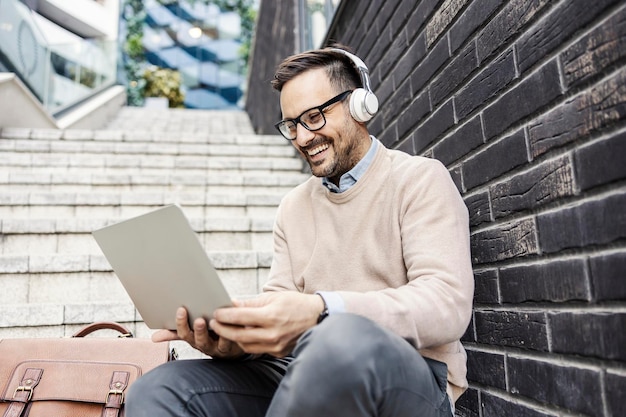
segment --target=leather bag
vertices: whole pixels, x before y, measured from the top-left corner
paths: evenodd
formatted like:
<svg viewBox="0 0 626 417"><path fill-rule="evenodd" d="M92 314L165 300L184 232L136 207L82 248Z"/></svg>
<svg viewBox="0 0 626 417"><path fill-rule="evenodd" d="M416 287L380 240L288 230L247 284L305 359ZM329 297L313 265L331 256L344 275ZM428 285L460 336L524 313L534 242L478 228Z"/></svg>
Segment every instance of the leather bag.
<svg viewBox="0 0 626 417"><path fill-rule="evenodd" d="M0 340L0 417L120 417L124 415L124 401L127 390L142 374L159 365L175 358L175 352L170 350L168 342L154 343L148 339L134 339L129 331L118 323L110 322L97 322L85 327L69 338L29 338ZM111 329L120 332L119 338L84 338L89 334L100 329Z"/></svg>

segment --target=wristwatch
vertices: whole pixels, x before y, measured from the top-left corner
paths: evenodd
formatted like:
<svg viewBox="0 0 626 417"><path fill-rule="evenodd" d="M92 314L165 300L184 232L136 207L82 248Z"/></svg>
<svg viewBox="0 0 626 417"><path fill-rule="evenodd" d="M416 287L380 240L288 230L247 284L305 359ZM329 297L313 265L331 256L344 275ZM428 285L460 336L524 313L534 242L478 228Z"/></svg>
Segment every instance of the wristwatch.
<svg viewBox="0 0 626 417"><path fill-rule="evenodd" d="M319 315L317 320L317 324L321 323L329 314L329 310L325 300L320 294L320 296L322 299L324 304L324 308L323 310Z"/></svg>

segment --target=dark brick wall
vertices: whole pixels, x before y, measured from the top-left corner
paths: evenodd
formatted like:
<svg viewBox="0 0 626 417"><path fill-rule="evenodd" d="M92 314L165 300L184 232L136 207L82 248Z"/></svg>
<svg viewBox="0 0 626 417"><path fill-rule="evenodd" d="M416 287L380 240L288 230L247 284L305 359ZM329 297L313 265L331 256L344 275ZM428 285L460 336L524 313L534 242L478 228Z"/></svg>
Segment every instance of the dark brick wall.
<svg viewBox="0 0 626 417"><path fill-rule="evenodd" d="M327 37L350 46L368 64L381 110L369 124L370 131L389 147L439 159L447 166L469 209L471 222L471 243L476 285L473 319L463 339L468 354L470 388L457 403L457 415L482 417L583 415L604 417L624 415L626 396L626 3L619 0L396 0L361 2L346 0Z"/></svg>
<svg viewBox="0 0 626 417"><path fill-rule="evenodd" d="M273 125L281 118L280 108L278 100L279 95L270 85L277 65L286 57L297 51L297 41L298 37L296 31L297 13L294 2L276 1L263 1L258 14L256 35L253 42L248 78L245 104L245 108L250 117L253 127L258 134L273 134L277 133Z"/></svg>

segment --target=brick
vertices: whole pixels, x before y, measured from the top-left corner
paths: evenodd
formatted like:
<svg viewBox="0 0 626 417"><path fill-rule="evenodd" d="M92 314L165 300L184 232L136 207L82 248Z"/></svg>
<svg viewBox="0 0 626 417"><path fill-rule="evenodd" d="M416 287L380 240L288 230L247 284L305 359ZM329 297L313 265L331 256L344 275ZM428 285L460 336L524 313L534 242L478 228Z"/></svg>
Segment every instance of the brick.
<svg viewBox="0 0 626 417"><path fill-rule="evenodd" d="M626 118L626 69L622 69L611 77L571 98L562 104L532 121L529 125L530 148L534 158L554 148L565 145L607 128Z"/></svg>
<svg viewBox="0 0 626 417"><path fill-rule="evenodd" d="M544 252L552 253L569 248L578 248L592 245L607 244L622 238L626 237L626 216L614 214L623 213L623 209L626 204L626 191L596 200L587 201L576 206L538 215L537 220L540 247Z"/></svg>
<svg viewBox="0 0 626 417"><path fill-rule="evenodd" d="M499 92L512 82L516 75L513 51L510 49L500 55L497 59L481 70L479 74L467 83L465 87L456 94L455 99L455 103L456 113L458 120L463 120L476 109L483 105L493 98L497 96Z"/></svg>
<svg viewBox="0 0 626 417"><path fill-rule="evenodd" d="M478 390L469 387L459 398L456 402L455 407L455 417L479 417L479 411L480 403L478 394Z"/></svg>
<svg viewBox="0 0 626 417"><path fill-rule="evenodd" d="M626 252L618 252L609 254L594 256L590 258L589 263L593 295L593 299L597 301L620 300L626 299Z"/></svg>
<svg viewBox="0 0 626 417"><path fill-rule="evenodd" d="M530 22L535 19L545 6L550 4L549 0L512 0L505 3L504 7L493 17L488 22L477 38L477 51L480 62L482 62L491 56L491 54L498 50L503 46L508 44L509 40L516 34L521 33L524 27Z"/></svg>
<svg viewBox="0 0 626 417"><path fill-rule="evenodd" d="M476 341L475 331L473 321L473 317L471 317L468 326L465 331L460 340L464 343L475 343Z"/></svg>
<svg viewBox="0 0 626 417"><path fill-rule="evenodd" d="M475 322L477 339L478 343L482 343L490 345L504 346L543 351L548 351L548 345L547 326L545 314L541 312L488 311L475 311Z"/></svg>
<svg viewBox="0 0 626 417"><path fill-rule="evenodd" d="M392 35L396 35L399 28L405 29L407 20L408 20L415 7L415 3L410 1L404 1L400 0L394 7L393 14L389 20L389 25L392 30Z"/></svg>
<svg viewBox="0 0 626 417"><path fill-rule="evenodd" d="M499 304L500 300L499 298L498 277L498 269L490 269L488 270L475 270L474 273L475 286L474 293L474 303L479 304Z"/></svg>
<svg viewBox="0 0 626 417"><path fill-rule="evenodd" d="M420 152L432 144L436 139L438 137L454 125L454 113L452 99L435 111L432 114L421 126L417 128L414 138L414 147L416 152Z"/></svg>
<svg viewBox="0 0 626 417"><path fill-rule="evenodd" d="M551 333L551 342L552 350L557 353L573 354L611 360L626 361L626 351L624 347L626 343L626 332L617 329L626 329L626 313L612 312L600 313L582 312L571 312L549 313L548 317Z"/></svg>
<svg viewBox="0 0 626 417"><path fill-rule="evenodd" d="M533 301L542 301L559 302L581 300L586 301L590 300L590 291L586 265L584 259L570 259L562 261L552 261L535 264L509 267L499 269L501 301L505 303L517 303Z"/></svg>
<svg viewBox="0 0 626 417"><path fill-rule="evenodd" d="M463 49L454 59L449 65L445 66L437 78L430 83L431 97L434 107L449 97L450 93L458 87L478 66L478 61L476 55L475 44L473 41Z"/></svg>
<svg viewBox="0 0 626 417"><path fill-rule="evenodd" d="M485 222L491 222L491 208L490 204L489 193L485 191L464 198L465 205L467 206L469 213L470 226L475 226Z"/></svg>
<svg viewBox="0 0 626 417"><path fill-rule="evenodd" d="M467 380L480 384L502 389L506 389L505 364L505 358L503 354L475 351L469 348L467 351Z"/></svg>
<svg viewBox="0 0 626 417"><path fill-rule="evenodd" d="M544 162L528 171L514 176L502 182L490 187L494 217L499 218L540 207L564 197L571 196L575 194L573 174L569 155L561 158Z"/></svg>
<svg viewBox="0 0 626 417"><path fill-rule="evenodd" d="M490 106L485 109L483 119L486 139L489 139L501 133L515 123L527 117L553 101L561 95L560 79L558 66L556 60L552 60L508 91L502 95Z"/></svg>
<svg viewBox="0 0 626 417"><path fill-rule="evenodd" d="M408 94L411 90L407 89L399 89L395 96L399 95L405 100L399 100L402 107L399 107L395 113L400 115L398 119L397 126L398 137L402 138L406 136L410 129L423 119L424 116L430 112L430 101L428 95L428 91L424 91L411 102L412 96Z"/></svg>
<svg viewBox="0 0 626 417"><path fill-rule="evenodd" d="M605 379L606 400L608 412L607 416L619 416L624 411L624 398L626 398L626 374L610 370L605 374L604 381Z"/></svg>
<svg viewBox="0 0 626 417"><path fill-rule="evenodd" d="M464 191L462 176L462 172L461 167L457 167L450 170L449 171L450 174L452 179L460 193L463 193Z"/></svg>
<svg viewBox="0 0 626 417"><path fill-rule="evenodd" d="M522 404L516 403L503 398L497 397L488 393L482 392L481 399L482 417L501 417L505 416L524 417L557 417L557 414L547 413L532 409Z"/></svg>
<svg viewBox="0 0 626 417"><path fill-rule="evenodd" d="M599 75L608 68L626 57L626 14L623 9L616 12L610 19L603 23L566 50L561 55L562 65L566 85L570 87L577 86Z"/></svg>
<svg viewBox="0 0 626 417"><path fill-rule="evenodd" d="M395 149L402 151L410 155L415 155L415 152L413 146L413 142L412 138L409 137L409 138L403 141L396 145Z"/></svg>
<svg viewBox="0 0 626 417"><path fill-rule="evenodd" d="M445 137L433 147L433 152L436 158L447 164L451 163L461 158L484 143L482 128L482 124L479 116L476 116L458 129Z"/></svg>
<svg viewBox="0 0 626 417"><path fill-rule="evenodd" d="M417 33L421 32L423 25L427 22L428 18L436 8L438 6L439 0L425 0L419 2L413 13L410 15L409 19L406 24L407 30L407 35L409 40L413 39ZM411 3L414 7L415 3L413 2L406 2Z"/></svg>
<svg viewBox="0 0 626 417"><path fill-rule="evenodd" d="M626 156L626 132L621 132L620 134L595 142L580 148L575 151L575 162L576 176L579 185L582 191L601 185L626 178L626 163L624 163L624 156Z"/></svg>
<svg viewBox="0 0 626 417"><path fill-rule="evenodd" d="M496 178L518 166L522 165L528 162L527 149L524 130L521 129L511 135L500 140L483 150L475 156L464 163L462 167L465 188L469 190Z"/></svg>
<svg viewBox="0 0 626 417"><path fill-rule="evenodd" d="M550 404L561 407L566 410L572 411L591 416L597 415L598 411L602 409L601 386L601 372L596 370L529 359L510 356L507 362L507 372L510 391L545 404Z"/></svg>
<svg viewBox="0 0 626 417"><path fill-rule="evenodd" d="M442 4L438 7L425 28L427 44L429 47L435 42L448 26L455 18L461 9L467 4L468 0L444 0Z"/></svg>
<svg viewBox="0 0 626 417"><path fill-rule="evenodd" d="M517 41L518 57L518 64L522 72L528 69L544 57L549 56L552 51L561 45L577 31L582 29L590 22L597 18L606 8L613 4L619 3L620 0L596 0L592 2L585 0L571 0L560 3L550 11L548 15L529 30Z"/></svg>
<svg viewBox="0 0 626 417"><path fill-rule="evenodd" d="M503 0L485 0L483 1L472 1L464 12L450 29L451 50L454 52L480 27L485 23L494 12L503 2Z"/></svg>
<svg viewBox="0 0 626 417"><path fill-rule="evenodd" d="M528 218L526 219L518 220L490 229L474 233L470 237L472 260L473 264L476 265L500 261L517 257L522 257L538 253L538 245L536 237L536 228L533 219Z"/></svg>
<svg viewBox="0 0 626 417"><path fill-rule="evenodd" d="M449 50L447 37L442 37L421 61L410 76L412 91L415 95L431 80L433 76L443 65L449 59Z"/></svg>
<svg viewBox="0 0 626 417"><path fill-rule="evenodd" d="M391 44L387 46L382 56L378 61L374 61L375 67L370 69L378 73L382 77L382 82L389 81L393 81L393 75L395 75L395 68L392 73L392 69L403 58L401 58L407 51L409 45L412 47L414 46L421 49L421 53L417 55L423 56L426 52L424 42L415 41L409 44L405 29L402 30L393 38ZM412 58L404 58L409 62ZM408 62L406 63L407 67L409 67ZM392 77L387 76L391 73Z"/></svg>

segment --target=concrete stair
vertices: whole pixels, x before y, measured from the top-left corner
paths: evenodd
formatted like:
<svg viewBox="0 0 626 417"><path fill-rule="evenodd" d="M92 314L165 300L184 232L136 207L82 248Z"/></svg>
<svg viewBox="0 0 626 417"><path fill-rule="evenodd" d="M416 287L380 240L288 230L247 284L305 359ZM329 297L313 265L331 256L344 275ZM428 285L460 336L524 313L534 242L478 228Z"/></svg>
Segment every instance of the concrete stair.
<svg viewBox="0 0 626 417"><path fill-rule="evenodd" d="M245 112L123 108L107 128L102 130L67 130L4 128L0 133L0 312L0 337L57 337L69 335L85 324L98 320L111 320L124 323L140 337L150 334L91 235L93 230L171 203L179 203L190 220L232 296L239 297L258 293L267 277L272 255L272 229L276 207L284 194L307 178L302 162L291 145L281 137L255 135Z"/></svg>

